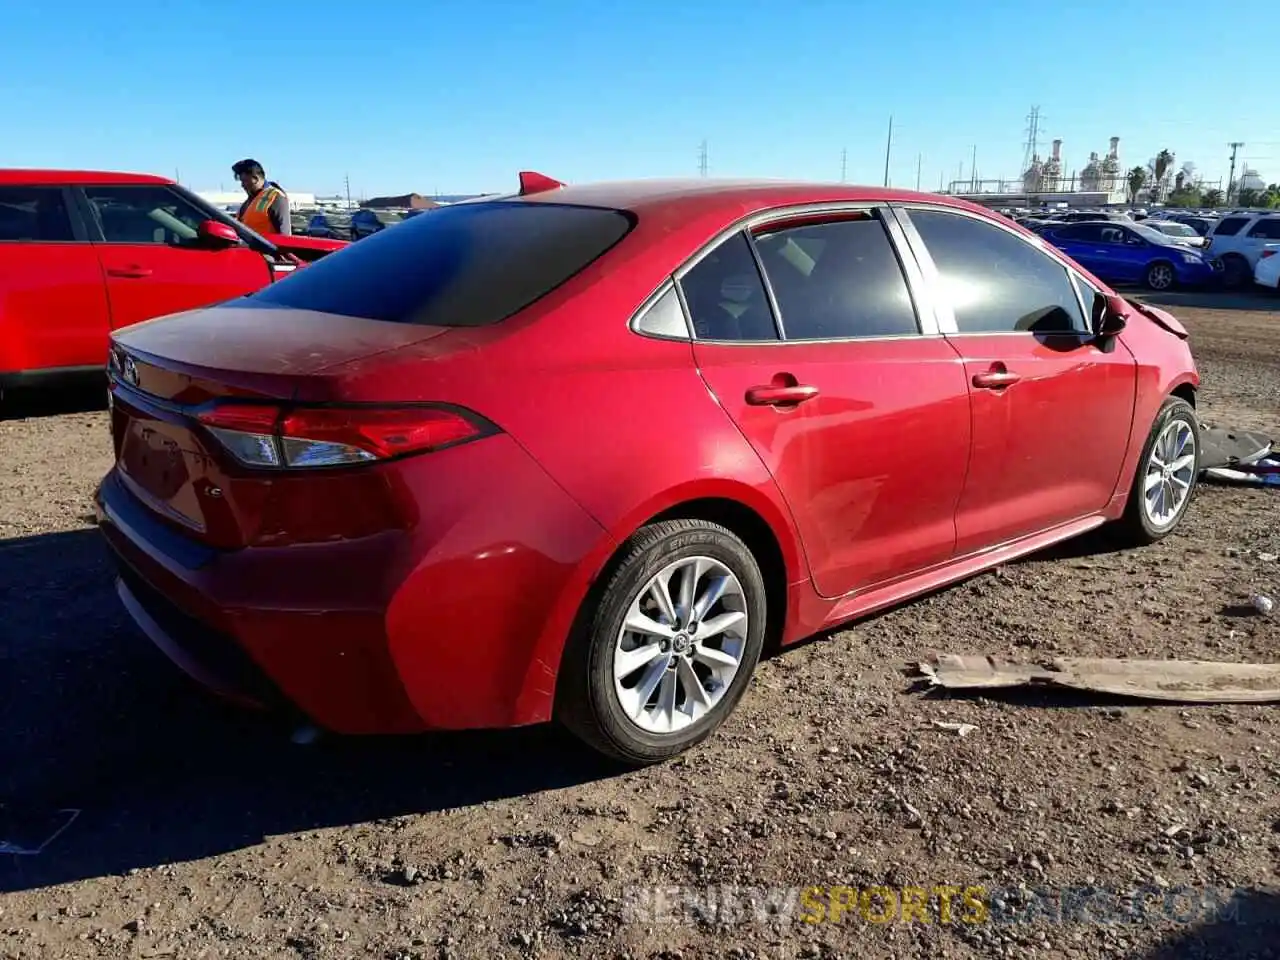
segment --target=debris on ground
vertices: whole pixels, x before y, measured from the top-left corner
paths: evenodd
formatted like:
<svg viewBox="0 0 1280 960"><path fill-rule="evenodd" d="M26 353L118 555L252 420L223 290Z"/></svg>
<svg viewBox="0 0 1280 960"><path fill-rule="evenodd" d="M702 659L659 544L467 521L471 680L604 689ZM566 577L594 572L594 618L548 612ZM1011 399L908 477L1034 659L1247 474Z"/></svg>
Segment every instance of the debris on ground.
<svg viewBox="0 0 1280 960"><path fill-rule="evenodd" d="M928 678L931 686L955 690L1048 686L1113 695L1166 701L1204 703L1250 703L1280 701L1280 663L1256 664L1211 661L1084 658L1055 658L1048 667L1004 662L992 656L939 655L934 662L920 662L918 670Z"/></svg>
<svg viewBox="0 0 1280 960"><path fill-rule="evenodd" d="M1262 615L1269 615L1274 608L1274 601L1269 597L1265 595L1256 593L1251 595L1249 599L1251 604L1256 611Z"/></svg>
<svg viewBox="0 0 1280 960"><path fill-rule="evenodd" d="M976 725L966 723L958 722L938 721L936 720L931 722L934 728L954 733L958 736L962 738L977 730Z"/></svg>
<svg viewBox="0 0 1280 960"><path fill-rule="evenodd" d="M1206 479L1229 483L1280 487L1280 455L1275 452L1272 439L1264 434L1210 427L1202 423L1200 459L1200 471Z"/></svg>

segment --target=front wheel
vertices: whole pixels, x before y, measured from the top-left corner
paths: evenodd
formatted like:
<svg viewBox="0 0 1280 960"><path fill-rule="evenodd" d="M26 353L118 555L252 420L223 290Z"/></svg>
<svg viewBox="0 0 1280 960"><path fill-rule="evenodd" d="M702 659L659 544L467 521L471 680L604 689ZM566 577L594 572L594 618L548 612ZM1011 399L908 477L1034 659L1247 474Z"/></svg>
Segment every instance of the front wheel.
<svg viewBox="0 0 1280 960"><path fill-rule="evenodd" d="M1143 449L1134 479L1125 513L1115 528L1123 540L1133 545L1153 544L1171 533L1180 523L1191 501L1198 479L1200 427L1194 408L1183 399L1170 396L1162 404Z"/></svg>
<svg viewBox="0 0 1280 960"><path fill-rule="evenodd" d="M709 737L734 708L744 692L761 653L766 621L765 585L757 562L743 541L721 525L695 520L672 520L641 528L624 546L606 586L567 647L557 697L557 719L588 745L611 758L635 765L655 763L677 755Z"/></svg>
<svg viewBox="0 0 1280 960"><path fill-rule="evenodd" d="M1175 278L1173 266L1169 262L1160 261L1150 264L1144 278L1146 286L1152 290L1161 291L1169 290L1174 286Z"/></svg>

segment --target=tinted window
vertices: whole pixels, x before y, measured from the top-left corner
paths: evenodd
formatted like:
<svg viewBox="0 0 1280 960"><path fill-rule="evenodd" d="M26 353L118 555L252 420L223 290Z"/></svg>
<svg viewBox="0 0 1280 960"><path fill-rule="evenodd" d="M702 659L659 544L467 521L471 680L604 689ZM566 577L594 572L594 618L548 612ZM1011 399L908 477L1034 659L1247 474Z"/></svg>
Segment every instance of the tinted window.
<svg viewBox="0 0 1280 960"><path fill-rule="evenodd" d="M520 201L461 204L433 210L430 216L417 217L333 253L253 295L244 301L390 322L456 327L494 324L517 312L568 280L619 241L630 230L631 218L616 210Z"/></svg>
<svg viewBox="0 0 1280 960"><path fill-rule="evenodd" d="M1214 233L1214 236L1232 236L1236 235L1248 220L1247 218L1239 217L1229 217L1220 221Z"/></svg>
<svg viewBox="0 0 1280 960"><path fill-rule="evenodd" d="M758 236L757 243L766 276L776 297L785 336L788 340L849 338L914 334L919 331L912 303L898 259L880 220L868 218L788 228Z"/></svg>
<svg viewBox="0 0 1280 960"><path fill-rule="evenodd" d="M1254 238L1272 240L1280 240L1280 217L1266 217L1259 220L1249 231L1248 236Z"/></svg>
<svg viewBox="0 0 1280 960"><path fill-rule="evenodd" d="M85 191L106 243L147 243L177 245L188 244L196 239L198 225L211 216L163 186L116 186L112 187L85 187Z"/></svg>
<svg viewBox="0 0 1280 960"><path fill-rule="evenodd" d="M29 241L62 242L74 240L74 236L62 189L56 188L0 187L0 241Z"/></svg>
<svg viewBox="0 0 1280 960"><path fill-rule="evenodd" d="M1088 329L1065 268L1027 242L994 225L956 214L916 210L909 215L938 268L943 291L950 299L960 333L1028 331L1038 333L1084 332Z"/></svg>
<svg viewBox="0 0 1280 960"><path fill-rule="evenodd" d="M768 298L748 238L742 233L737 233L714 249L684 275L681 284L696 336L701 339L743 341L773 340L777 338L777 332Z"/></svg>
<svg viewBox="0 0 1280 960"><path fill-rule="evenodd" d="M1053 237L1065 240L1089 242L1101 242L1101 227L1096 224L1074 224L1069 226L1058 229L1053 232Z"/></svg>

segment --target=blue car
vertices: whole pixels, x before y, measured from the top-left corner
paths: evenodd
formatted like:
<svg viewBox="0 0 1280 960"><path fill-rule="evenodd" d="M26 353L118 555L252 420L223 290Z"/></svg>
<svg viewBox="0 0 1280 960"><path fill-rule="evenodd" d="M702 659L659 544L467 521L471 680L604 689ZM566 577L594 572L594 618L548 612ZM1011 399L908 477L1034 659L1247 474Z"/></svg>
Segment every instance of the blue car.
<svg viewBox="0 0 1280 960"><path fill-rule="evenodd" d="M1126 224L1113 221L1094 221L1068 224L1041 233L1045 239L1102 280L1119 283L1141 283L1156 291L1168 290L1175 286L1194 286L1212 283L1222 276L1222 262L1204 256L1199 250L1151 228L1136 223Z"/></svg>

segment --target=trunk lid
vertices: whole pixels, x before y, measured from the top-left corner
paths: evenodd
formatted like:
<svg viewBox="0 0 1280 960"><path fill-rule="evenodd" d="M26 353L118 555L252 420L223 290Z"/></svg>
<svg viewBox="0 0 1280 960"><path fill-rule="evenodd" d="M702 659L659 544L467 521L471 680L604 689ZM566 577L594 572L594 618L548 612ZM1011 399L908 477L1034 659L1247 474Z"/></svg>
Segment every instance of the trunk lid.
<svg viewBox="0 0 1280 960"><path fill-rule="evenodd" d="M393 324L293 309L237 307L234 300L230 305L170 316L128 327L112 335L110 413L118 479L141 503L189 535L218 548L233 549L252 543L296 542L297 524L287 520L289 491L295 483L330 485L334 501L344 503L342 515L324 539L361 535L395 525L394 511L376 471L356 470L347 475L277 476L240 468L196 418L197 409L223 399L287 401L330 394L343 369L352 363L443 335L448 328Z"/></svg>

